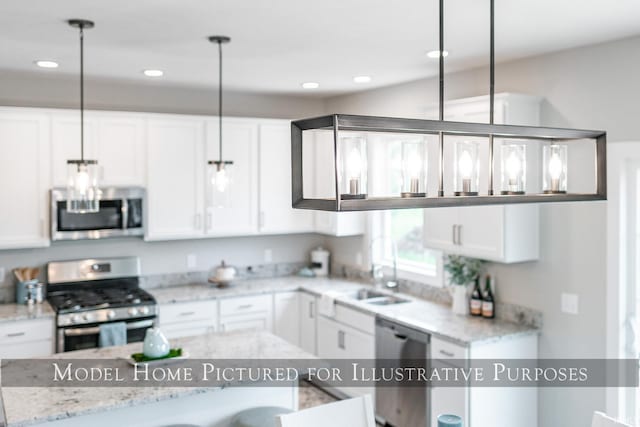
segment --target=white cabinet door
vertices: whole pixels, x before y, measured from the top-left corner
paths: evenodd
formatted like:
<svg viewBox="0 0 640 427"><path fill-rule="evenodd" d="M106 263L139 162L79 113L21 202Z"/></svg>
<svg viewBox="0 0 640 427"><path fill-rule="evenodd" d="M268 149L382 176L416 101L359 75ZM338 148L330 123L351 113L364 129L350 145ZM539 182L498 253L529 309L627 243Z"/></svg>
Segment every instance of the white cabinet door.
<svg viewBox="0 0 640 427"><path fill-rule="evenodd" d="M146 240L163 240L202 237L204 227L203 208L204 158L204 125L202 120L185 118L149 119L147 130L147 149L148 215Z"/></svg>
<svg viewBox="0 0 640 427"><path fill-rule="evenodd" d="M0 197L5 207L0 224L0 249L39 247L49 245L48 222L48 195L47 191L50 186L49 151L49 119L45 114L22 112L0 111L0 183Z"/></svg>
<svg viewBox="0 0 640 427"><path fill-rule="evenodd" d="M465 421L465 425L471 425L467 416L468 398L468 389L463 387L431 387L431 418L430 427L438 427L437 417L441 414L452 414L460 416ZM447 366L447 368L454 369L456 368Z"/></svg>
<svg viewBox="0 0 640 427"><path fill-rule="evenodd" d="M313 210L292 209L291 188L291 126L288 122L260 124L259 137L260 162L259 166L260 174L259 184L260 206L260 232L273 234L282 233L297 233L312 232L314 228ZM312 150L304 150L303 154L312 159Z"/></svg>
<svg viewBox="0 0 640 427"><path fill-rule="evenodd" d="M97 131L96 156L101 173L101 186L142 186L146 185L145 174L145 120L131 115L103 113L99 113L97 120Z"/></svg>
<svg viewBox="0 0 640 427"><path fill-rule="evenodd" d="M257 124L254 120L232 119L223 119L223 160L231 160L234 164L230 167L231 179L227 201L222 207L207 207L206 224L206 233L211 236L227 236L255 234L258 229L258 167ZM206 160L219 160L219 145L218 122L214 120L207 120L206 131ZM207 183L206 192L211 187ZM203 161L203 166L208 162Z"/></svg>
<svg viewBox="0 0 640 427"><path fill-rule="evenodd" d="M426 247L443 250L452 253L457 253L457 234L458 214L457 208L435 208L431 209L424 209L424 243Z"/></svg>
<svg viewBox="0 0 640 427"><path fill-rule="evenodd" d="M219 303L220 321L220 331L228 331L244 329L255 329L273 331L273 299L272 295L255 295L221 299Z"/></svg>
<svg viewBox="0 0 640 427"><path fill-rule="evenodd" d="M317 334L317 299L315 296L302 292L301 291L299 298L299 305L300 333L299 346L304 350L315 355L317 354L317 346L316 342Z"/></svg>
<svg viewBox="0 0 640 427"><path fill-rule="evenodd" d="M300 341L299 300L299 292L292 292L274 293L274 333L289 342L298 346Z"/></svg>
<svg viewBox="0 0 640 427"><path fill-rule="evenodd" d="M80 112L54 111L51 115L51 166L53 186L60 187L66 186L67 182L67 160L81 158L81 139ZM97 122L94 113L86 111L84 125L84 159L90 159L97 160Z"/></svg>
<svg viewBox="0 0 640 427"><path fill-rule="evenodd" d="M458 221L459 226L458 237L458 244L466 254L472 254L474 257L484 259L503 259L504 253L504 246L505 210L504 206L479 206L475 207L464 207L458 208Z"/></svg>
<svg viewBox="0 0 640 427"><path fill-rule="evenodd" d="M51 355L54 351L53 343L54 331L54 318L47 319L36 319L23 321L9 322L4 322L0 324L0 358L25 358L47 356Z"/></svg>

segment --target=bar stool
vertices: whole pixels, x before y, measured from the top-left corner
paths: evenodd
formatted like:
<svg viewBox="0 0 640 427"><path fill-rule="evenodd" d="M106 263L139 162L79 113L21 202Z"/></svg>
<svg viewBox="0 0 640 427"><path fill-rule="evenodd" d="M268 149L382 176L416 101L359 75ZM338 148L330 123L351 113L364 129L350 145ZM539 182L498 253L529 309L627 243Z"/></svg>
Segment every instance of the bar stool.
<svg viewBox="0 0 640 427"><path fill-rule="evenodd" d="M257 407L244 410L234 415L231 420L230 427L276 427L276 416L292 413L292 410L280 407Z"/></svg>

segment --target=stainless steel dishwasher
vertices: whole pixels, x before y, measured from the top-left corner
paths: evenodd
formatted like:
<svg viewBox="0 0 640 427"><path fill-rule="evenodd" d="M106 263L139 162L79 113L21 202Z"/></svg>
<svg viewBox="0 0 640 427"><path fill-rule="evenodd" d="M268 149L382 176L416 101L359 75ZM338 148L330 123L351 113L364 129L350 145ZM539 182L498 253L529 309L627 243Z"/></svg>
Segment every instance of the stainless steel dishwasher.
<svg viewBox="0 0 640 427"><path fill-rule="evenodd" d="M378 422L395 427L423 427L427 426L429 406L429 392L426 383L424 387L407 386L401 387L378 385L376 389L376 417ZM403 366L402 361L423 361L426 367L429 350L429 334L377 317L376 322L376 367L398 367Z"/></svg>

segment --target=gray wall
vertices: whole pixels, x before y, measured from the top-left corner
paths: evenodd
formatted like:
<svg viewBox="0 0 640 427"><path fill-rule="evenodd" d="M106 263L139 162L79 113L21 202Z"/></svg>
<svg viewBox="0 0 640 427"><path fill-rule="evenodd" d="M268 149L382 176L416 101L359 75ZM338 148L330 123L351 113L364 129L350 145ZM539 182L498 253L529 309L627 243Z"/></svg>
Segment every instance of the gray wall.
<svg viewBox="0 0 640 427"><path fill-rule="evenodd" d="M604 357L606 348L606 207L605 202L541 205L541 259L537 262L514 265L492 265L489 270L497 276L498 300L522 305L543 311L544 326L540 340L539 354L540 358ZM637 127L640 57L631 53L640 51L640 37L576 49L497 65L496 91L539 95L545 98L541 113L542 125L600 129L607 130L610 141L640 140L640 131ZM437 80L429 79L326 100L326 112L413 117L424 117L424 110L437 101ZM540 426L563 425L569 427L590 425L592 411L605 409L605 391L600 389L564 390L540 389ZM450 99L488 94L488 69L482 68L448 75L446 79L446 96ZM331 239L335 255L343 254L345 263L353 263L351 255L362 248L361 238ZM579 294L579 315L571 315L560 312L560 292L570 292Z"/></svg>
<svg viewBox="0 0 640 427"><path fill-rule="evenodd" d="M146 243L138 239L121 239L109 241L74 243L56 243L49 248L29 250L0 251L0 268L6 268L5 282L0 283L0 301L12 294L13 280L9 273L12 268L19 266L41 265L50 260L58 260L91 257L136 255L141 257L143 273L154 274L187 271L187 255L194 254L198 257L197 270L206 270L219 263L221 259L236 265L255 265L264 263L264 249L272 249L273 262L298 262L306 260L309 250L323 242L324 238L315 234L291 236L257 236L253 237ZM153 83L99 80L88 79L86 85L86 107L93 109L212 115L217 113L217 91L183 87L164 87L161 80ZM20 73L0 70L0 105L42 107L78 108L79 92L77 78L61 76L48 72ZM225 115L251 117L284 118L296 118L321 114L323 110L323 100L297 97L225 92Z"/></svg>

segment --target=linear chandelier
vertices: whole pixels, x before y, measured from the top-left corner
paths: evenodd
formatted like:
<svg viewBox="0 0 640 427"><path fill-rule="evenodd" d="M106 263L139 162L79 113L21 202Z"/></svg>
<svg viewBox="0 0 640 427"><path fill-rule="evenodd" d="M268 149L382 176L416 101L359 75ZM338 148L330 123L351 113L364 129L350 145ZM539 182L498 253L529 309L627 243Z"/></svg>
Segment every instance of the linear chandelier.
<svg viewBox="0 0 640 427"><path fill-rule="evenodd" d="M439 54L439 120L427 120L335 114L292 122L291 158L292 178L292 204L294 208L329 211L354 211L525 203L561 202L606 200L606 132L602 131L494 124L495 82L494 0L490 0L490 71L489 124L444 121L444 55ZM319 143L331 145L333 168L327 176L334 195L321 197L305 194L304 182L306 169L303 164L303 150L311 149ZM386 175L379 168L370 166L371 148L380 138L395 139L401 159L396 166L397 181L393 195L376 195L368 181L379 180L379 175ZM568 174L569 146L575 147L591 149L596 162L584 162L582 154L577 155L572 167L593 169L594 191L573 191ZM438 156L437 179L437 191L428 192L428 138L437 138ZM527 163L541 158L542 165L536 165L540 176L541 190L527 181L527 175L533 168ZM444 0L439 0L439 51L444 53ZM498 190L494 181L496 140L500 141L500 182ZM487 191L480 191L479 172L482 166L488 169ZM478 139L486 140L488 155L484 162L480 162L480 143ZM445 171L453 171L453 188L445 188ZM445 143L454 145L453 156L445 157ZM318 142L314 137L320 133L330 136ZM574 178L573 188L580 187Z"/></svg>

